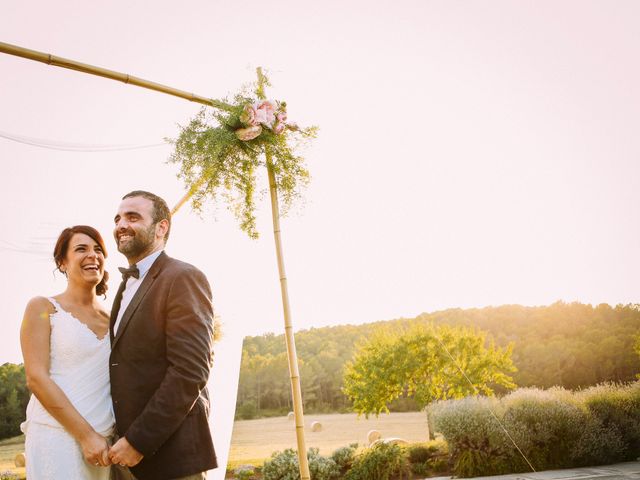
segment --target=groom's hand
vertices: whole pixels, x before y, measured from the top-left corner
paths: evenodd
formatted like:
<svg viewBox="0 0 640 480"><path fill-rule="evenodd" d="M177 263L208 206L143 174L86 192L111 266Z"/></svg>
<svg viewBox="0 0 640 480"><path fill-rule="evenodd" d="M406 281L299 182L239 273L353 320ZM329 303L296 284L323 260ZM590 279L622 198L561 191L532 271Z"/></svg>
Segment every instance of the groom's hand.
<svg viewBox="0 0 640 480"><path fill-rule="evenodd" d="M130 467L137 465L142 459L143 455L139 452L127 441L126 437L121 437L109 450L109 457L113 465L114 464Z"/></svg>

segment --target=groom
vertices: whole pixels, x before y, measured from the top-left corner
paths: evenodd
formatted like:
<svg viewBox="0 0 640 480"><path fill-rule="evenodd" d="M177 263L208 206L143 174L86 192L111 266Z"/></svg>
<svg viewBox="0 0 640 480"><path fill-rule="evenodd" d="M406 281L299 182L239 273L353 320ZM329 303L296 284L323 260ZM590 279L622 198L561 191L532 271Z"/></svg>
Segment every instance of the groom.
<svg viewBox="0 0 640 480"><path fill-rule="evenodd" d="M217 464L208 423L209 399L206 387L212 360L213 314L210 286L204 274L191 265L171 258L163 251L170 232L171 214L164 200L148 191L134 191L124 196L115 217L114 237L119 251L127 257L130 267L123 270L123 281L115 297L111 315L111 346L110 367L111 393L119 438L110 449L109 456L114 466L116 478L147 480L182 480L203 479L207 470L215 468Z"/></svg>

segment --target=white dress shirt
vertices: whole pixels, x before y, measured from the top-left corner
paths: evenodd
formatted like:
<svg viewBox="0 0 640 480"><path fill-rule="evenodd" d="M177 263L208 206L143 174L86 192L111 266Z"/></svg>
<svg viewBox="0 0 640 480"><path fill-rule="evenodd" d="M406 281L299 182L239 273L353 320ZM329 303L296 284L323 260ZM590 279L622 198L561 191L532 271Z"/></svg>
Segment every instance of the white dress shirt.
<svg viewBox="0 0 640 480"><path fill-rule="evenodd" d="M114 327L114 335L117 333L121 320L131 300L139 288L146 275L153 264L163 250L160 250L151 254L140 261L136 265L139 271L139 278L132 277L128 277L125 289L123 292L121 304Z"/></svg>

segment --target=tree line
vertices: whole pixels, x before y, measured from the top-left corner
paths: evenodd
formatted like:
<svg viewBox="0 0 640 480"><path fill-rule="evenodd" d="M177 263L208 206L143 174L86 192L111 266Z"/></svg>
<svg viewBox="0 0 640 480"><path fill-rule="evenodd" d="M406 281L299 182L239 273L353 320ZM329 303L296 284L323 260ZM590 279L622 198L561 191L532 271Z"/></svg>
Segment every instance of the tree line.
<svg viewBox="0 0 640 480"><path fill-rule="evenodd" d="M402 331L418 326L441 325L471 327L486 334L486 341L503 348L512 347L511 359L517 370L511 375L516 386L546 388L558 386L574 390L606 382L628 382L634 380L640 369L640 305L633 304L616 306L557 302L549 306L529 307L514 305L467 309L451 309L419 315L415 318L384 321L361 325L346 325L305 330L296 333L304 406L308 412L344 412L352 410L352 404L343 391L344 367L353 357L357 347L381 328ZM236 414L237 418L282 414L291 410L289 376L283 335L268 334L244 338ZM412 399L404 396L391 403L390 410L416 410L420 406Z"/></svg>
<svg viewBox="0 0 640 480"><path fill-rule="evenodd" d="M17 365L10 363L6 363L0 366L0 439L16 436L20 433L20 423L25 420L25 413L30 394L26 386L26 382L25 373L23 365Z"/></svg>

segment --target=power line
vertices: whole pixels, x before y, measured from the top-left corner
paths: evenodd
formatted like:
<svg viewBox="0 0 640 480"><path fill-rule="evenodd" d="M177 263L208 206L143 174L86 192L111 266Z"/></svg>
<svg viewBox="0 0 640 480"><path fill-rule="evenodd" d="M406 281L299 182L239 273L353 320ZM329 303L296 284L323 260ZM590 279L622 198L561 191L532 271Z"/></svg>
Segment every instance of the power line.
<svg viewBox="0 0 640 480"><path fill-rule="evenodd" d="M488 411L497 422L508 438L534 473L536 470L531 462L524 453L501 421L490 406L487 406ZM436 333L434 336L446 353L454 365L472 387L476 396L480 393L476 387L471 381L465 372L454 358L439 336Z"/></svg>

